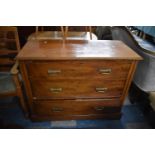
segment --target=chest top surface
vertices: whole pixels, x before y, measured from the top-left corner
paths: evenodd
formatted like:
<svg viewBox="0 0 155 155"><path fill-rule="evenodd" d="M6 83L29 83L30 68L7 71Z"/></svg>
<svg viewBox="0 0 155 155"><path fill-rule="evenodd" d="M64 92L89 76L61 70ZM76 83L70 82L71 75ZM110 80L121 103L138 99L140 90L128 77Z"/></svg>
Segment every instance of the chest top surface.
<svg viewBox="0 0 155 155"><path fill-rule="evenodd" d="M20 52L17 57L17 60L67 60L94 59L122 59L137 60L141 60L141 57L137 54L131 49L122 42L121 41L107 40L68 40L64 42L63 40L30 40L32 41L28 41Z"/></svg>

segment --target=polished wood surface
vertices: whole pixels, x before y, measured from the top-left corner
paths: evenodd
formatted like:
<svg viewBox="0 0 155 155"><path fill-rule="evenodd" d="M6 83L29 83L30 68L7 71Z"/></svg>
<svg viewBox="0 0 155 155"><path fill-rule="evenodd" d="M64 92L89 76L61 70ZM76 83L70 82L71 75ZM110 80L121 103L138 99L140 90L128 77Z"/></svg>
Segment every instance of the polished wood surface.
<svg viewBox="0 0 155 155"><path fill-rule="evenodd" d="M107 81L100 79L95 79L87 80L89 79L79 80L70 80L72 79L66 80L68 79L60 80L56 80L58 79L53 80L49 80L49 81L41 79L30 79L31 86L32 90L32 93L35 98L42 99L67 99L86 98L103 98L120 97L123 91L125 80L111 80Z"/></svg>
<svg viewBox="0 0 155 155"><path fill-rule="evenodd" d="M39 26L36 26L35 33L33 33L29 36L28 40L35 39L43 39L41 38L51 39L52 38L53 39L54 38L56 34L54 32L50 31L44 31L44 27L42 25L41 27L41 31L39 31ZM61 30L62 31L58 32L59 36L60 34L63 39L64 39L65 35L64 34L64 30L63 26L60 26Z"/></svg>
<svg viewBox="0 0 155 155"><path fill-rule="evenodd" d="M100 60L96 61L97 60L91 60L87 61L85 60L81 61L77 60L75 61L72 60L68 61L51 61L53 62L47 61L27 61L26 64L27 70L30 78L45 78L50 80L51 79L77 79L90 79L91 77L92 76L96 78L100 78L106 80L112 80L115 76L115 79L126 79L129 70L131 65L132 61L120 60L121 61L108 60L104 61Z"/></svg>
<svg viewBox="0 0 155 155"><path fill-rule="evenodd" d="M108 60L114 59L139 60L141 60L141 57L123 43L124 42L118 41L98 40L70 40L66 40L65 42L61 40L30 40L32 41L28 41L21 51L17 57L18 60L68 60L89 59L110 59Z"/></svg>
<svg viewBox="0 0 155 155"><path fill-rule="evenodd" d="M91 40L87 41L77 40L69 40L65 41L59 40L31 40L26 44L17 57L19 61L22 74L24 81L28 101L30 117L33 120L54 120L77 119L118 119L121 115L121 108L128 91L137 63L142 58L120 41L98 41Z"/></svg>
<svg viewBox="0 0 155 155"><path fill-rule="evenodd" d="M66 40L68 36L69 26L65 26L65 29L64 26L62 26L62 30L64 33L64 39ZM93 39L92 28L91 26L85 26L86 32L89 31L90 39L91 41Z"/></svg>
<svg viewBox="0 0 155 155"><path fill-rule="evenodd" d="M53 120L87 120L92 119L90 120L97 119L120 119L121 117L121 113L119 112L117 113L111 113L97 114L81 115L77 114L79 115L72 115L68 113L67 115L59 115L53 116L53 115L51 116L47 115L49 116L45 115L36 115L32 114L30 117L32 121L45 121L50 120L48 121Z"/></svg>
<svg viewBox="0 0 155 155"><path fill-rule="evenodd" d="M91 33L91 39L90 36L89 32L79 32L71 31L66 34L65 34L64 30L61 31L43 31L37 32L37 35L36 33L32 33L28 38L28 40L97 40L97 36L93 33Z"/></svg>
<svg viewBox="0 0 155 155"><path fill-rule="evenodd" d="M103 99L99 100L58 100L46 101L42 101L34 102L33 106L34 110L34 114L46 116L50 116L67 115L67 114L74 115L81 115L98 114L113 113L115 113L120 112L121 108L120 104L119 106L120 101L118 100L110 100Z"/></svg>

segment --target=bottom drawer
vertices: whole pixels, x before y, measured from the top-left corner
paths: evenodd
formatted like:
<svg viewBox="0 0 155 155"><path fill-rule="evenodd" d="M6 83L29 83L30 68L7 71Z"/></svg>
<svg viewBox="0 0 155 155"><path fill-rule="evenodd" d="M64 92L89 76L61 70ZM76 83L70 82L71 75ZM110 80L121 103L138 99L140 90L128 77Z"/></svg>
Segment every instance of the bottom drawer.
<svg viewBox="0 0 155 155"><path fill-rule="evenodd" d="M80 120L95 119L120 119L121 117L121 113L107 113L103 114L97 114L81 115L66 115L46 116L35 115L31 115L31 120L36 121L46 121L55 120L53 121L58 120Z"/></svg>
<svg viewBox="0 0 155 155"><path fill-rule="evenodd" d="M95 114L114 113L120 112L121 109L120 102L119 100L105 99L90 99L88 100L60 100L42 101L37 101L33 103L33 112L35 115L50 116L71 115L84 115Z"/></svg>

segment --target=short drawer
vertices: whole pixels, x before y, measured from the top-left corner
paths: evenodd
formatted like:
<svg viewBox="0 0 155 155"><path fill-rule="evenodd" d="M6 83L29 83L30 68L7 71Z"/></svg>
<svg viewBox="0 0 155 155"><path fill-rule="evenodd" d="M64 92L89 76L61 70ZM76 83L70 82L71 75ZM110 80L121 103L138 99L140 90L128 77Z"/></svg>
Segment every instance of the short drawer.
<svg viewBox="0 0 155 155"><path fill-rule="evenodd" d="M34 98L41 99L60 99L58 98L66 99L85 98L103 98L120 97L122 94L124 86L126 81L124 80L119 80L107 81L94 79L90 80L65 80L47 80L47 81L43 79L32 79L30 80L31 82L32 94Z"/></svg>
<svg viewBox="0 0 155 155"><path fill-rule="evenodd" d="M64 78L68 79L69 78L73 78L75 79L81 77L79 78L83 78L87 79L91 77L97 77L105 79L114 79L112 78L118 79L122 79L126 78L130 67L131 63L130 61L120 60L105 60L91 61L93 60L81 61L76 60L74 61L46 61L48 62L42 61L35 61L27 63L27 66L28 74L30 77L41 78L56 79L54 78L60 79Z"/></svg>
<svg viewBox="0 0 155 155"><path fill-rule="evenodd" d="M38 101L33 103L33 110L34 114L39 115L47 116L54 115L52 116L63 115L82 115L95 114L114 113L120 112L121 109L120 102L119 100L113 100L111 99L107 100L100 99L96 100L60 100L42 101Z"/></svg>

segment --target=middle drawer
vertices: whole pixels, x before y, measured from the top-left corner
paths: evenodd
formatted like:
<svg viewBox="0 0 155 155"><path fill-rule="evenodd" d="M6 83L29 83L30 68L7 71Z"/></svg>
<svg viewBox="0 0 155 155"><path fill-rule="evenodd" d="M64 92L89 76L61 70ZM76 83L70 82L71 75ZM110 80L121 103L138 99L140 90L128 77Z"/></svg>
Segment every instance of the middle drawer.
<svg viewBox="0 0 155 155"><path fill-rule="evenodd" d="M85 98L102 98L119 97L122 95L123 89L126 81L124 80L112 80L107 81L100 79L86 79L76 80L72 79L68 80L64 79L60 80L55 80L37 79L30 79L32 91L33 98L34 97L38 99L61 99L59 98L66 99Z"/></svg>

